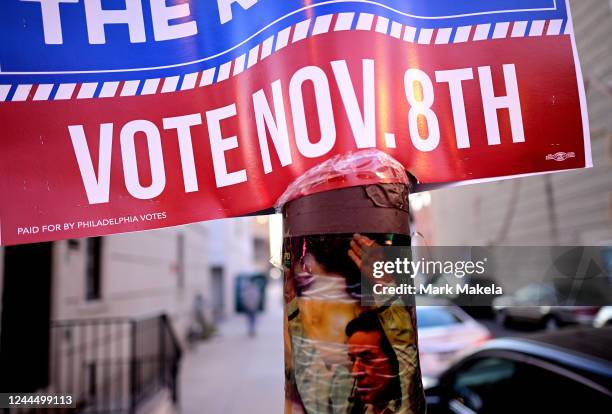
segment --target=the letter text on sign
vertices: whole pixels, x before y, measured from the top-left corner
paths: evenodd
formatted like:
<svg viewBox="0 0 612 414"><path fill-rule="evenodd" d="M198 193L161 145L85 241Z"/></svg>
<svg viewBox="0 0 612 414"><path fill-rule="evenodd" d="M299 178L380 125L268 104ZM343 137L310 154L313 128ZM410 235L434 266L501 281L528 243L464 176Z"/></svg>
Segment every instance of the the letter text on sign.
<svg viewBox="0 0 612 414"><path fill-rule="evenodd" d="M495 145L500 144L500 134L497 113L499 109L507 108L509 110L512 135L513 142L525 142L525 137L517 79L516 74L515 65L506 63L503 67L506 91L506 96L495 96L490 66L478 67L482 95L488 141L489 145Z"/></svg>
<svg viewBox="0 0 612 414"><path fill-rule="evenodd" d="M97 175L94 168L93 159L86 140L84 129L82 125L72 125L68 127L69 132L87 197L90 204L108 203L109 199L110 183L113 123L105 123L100 125L99 140L98 162Z"/></svg>
<svg viewBox="0 0 612 414"><path fill-rule="evenodd" d="M225 156L225 152L232 149L238 148L238 141L236 136L224 138L222 135L220 121L236 116L236 105L232 104L227 106L206 112L206 116L209 132L213 166L215 173L216 184L219 188L243 182L247 180L246 170L241 170L229 173L227 167Z"/></svg>
<svg viewBox="0 0 612 414"><path fill-rule="evenodd" d="M155 40L158 41L168 40L192 36L198 33L197 24L193 20L181 23L170 24L171 20L190 16L190 7L189 3L185 3L169 6L166 4L168 0L150 0L151 9L154 33Z"/></svg>
<svg viewBox="0 0 612 414"><path fill-rule="evenodd" d="M279 159L283 167L290 164L292 160L289 143L289 137L280 80L277 80L272 83L272 98L276 120L272 114L270 107L263 90L259 90L252 95L253 103L254 113L264 169L265 174L272 172L272 167L270 153L266 131L267 129Z"/></svg>
<svg viewBox="0 0 612 414"><path fill-rule="evenodd" d="M431 108L434 102L434 92L433 85L428 75L424 72L418 69L410 69L405 72L404 81L405 92L410 106L408 117L410 136L415 147L419 150L424 152L428 152L436 149L440 141L440 132L438 120L436 115ZM427 129L427 135L422 137L419 121L422 119L426 121L425 125Z"/></svg>
<svg viewBox="0 0 612 414"><path fill-rule="evenodd" d="M78 3L80 0L19 0L25 2L35 2L40 3L41 9L42 21L44 36L45 44L63 44L63 38L61 22L60 3Z"/></svg>
<svg viewBox="0 0 612 414"><path fill-rule="evenodd" d="M85 0L85 6L86 18L89 41L92 44L106 44L105 25L110 24L128 24L130 42L135 43L146 42L145 28L141 0L125 0L126 9L122 10L106 10L102 8L102 0Z"/></svg>
<svg viewBox="0 0 612 414"><path fill-rule="evenodd" d="M363 111L360 110L359 105L354 86L351 80L346 61L335 61L331 62L332 67L341 95L341 96L355 139L358 148L370 148L375 147L376 143L375 128L375 88L374 61L370 59L363 59Z"/></svg>
<svg viewBox="0 0 612 414"><path fill-rule="evenodd" d="M176 129L178 137L179 149L184 182L185 192L194 192L199 190L195 163L191 131L191 127L202 124L201 114L194 114L163 119L163 123L164 129Z"/></svg>
<svg viewBox="0 0 612 414"><path fill-rule="evenodd" d="M220 22L223 24L231 20L232 18L232 10L231 8L233 3L237 3L244 9L248 9L257 3L257 0L217 0L218 4L219 14L220 18Z"/></svg>
<svg viewBox="0 0 612 414"><path fill-rule="evenodd" d="M463 81L473 79L473 70L470 68L442 71L436 71L436 81L440 83L446 82L449 86L453 118L456 136L457 147L461 149L470 147L470 143L462 83Z"/></svg>
<svg viewBox="0 0 612 414"><path fill-rule="evenodd" d="M314 158L324 155L332 149L335 143L336 133L332 104L328 80L324 71L320 68L313 66L307 66L297 71L292 77L290 81L289 89L295 136L297 148L302 155L308 158ZM308 132L306 114L304 106L303 86L306 81L310 81L313 85L319 124L321 134L320 138L316 142L312 142L309 137Z"/></svg>
<svg viewBox="0 0 612 414"><path fill-rule="evenodd" d="M145 120L135 120L127 123L122 129L120 136L121 148L125 182L128 192L134 197L140 199L151 199L161 194L165 187L166 183L166 179L160 135L158 128L152 122ZM142 186L139 179L137 158L136 154L135 141L137 133L144 133L147 144L150 164L151 180L150 186Z"/></svg>

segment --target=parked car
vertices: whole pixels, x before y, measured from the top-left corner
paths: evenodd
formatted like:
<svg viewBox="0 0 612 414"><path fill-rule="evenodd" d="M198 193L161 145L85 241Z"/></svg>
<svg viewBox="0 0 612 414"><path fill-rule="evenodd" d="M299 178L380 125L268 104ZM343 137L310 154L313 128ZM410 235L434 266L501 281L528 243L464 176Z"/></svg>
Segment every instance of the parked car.
<svg viewBox="0 0 612 414"><path fill-rule="evenodd" d="M423 374L434 377L444 370L463 353L482 344L491 338L491 334L486 327L476 321L456 305L448 306L417 306L416 311L417 315L418 337L421 368Z"/></svg>
<svg viewBox="0 0 612 414"><path fill-rule="evenodd" d="M424 379L429 414L439 414L454 413L458 414L555 413L609 413L612 406L612 326L601 329L579 327L516 338L508 338L492 340L455 363L436 380L429 378Z"/></svg>
<svg viewBox="0 0 612 414"><path fill-rule="evenodd" d="M595 318L593 325L598 328L606 326L612 326L612 306L605 306L600 309Z"/></svg>
<svg viewBox="0 0 612 414"><path fill-rule="evenodd" d="M501 325L506 326L515 321L527 323L537 324L549 330L554 330L564 325L577 324L591 326L600 307L596 306L558 306L557 292L552 284L544 283L535 283L527 286L510 295L498 297L493 300L493 305L496 321Z"/></svg>

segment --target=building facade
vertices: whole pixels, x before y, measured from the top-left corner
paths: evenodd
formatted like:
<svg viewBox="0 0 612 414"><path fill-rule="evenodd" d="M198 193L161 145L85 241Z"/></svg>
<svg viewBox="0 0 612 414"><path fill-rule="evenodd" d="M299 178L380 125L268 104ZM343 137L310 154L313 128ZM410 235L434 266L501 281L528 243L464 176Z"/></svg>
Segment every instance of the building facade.
<svg viewBox="0 0 612 414"><path fill-rule="evenodd" d="M175 389L180 353L189 349L191 340L203 337L206 329L234 313L234 287L236 276L264 270L256 265L255 250L267 249L267 234L254 235L253 218L238 218L135 233L0 248L0 361L4 372L13 372L11 376L2 376L2 391L31 392L42 390L72 392L81 404L94 407L93 412L113 410L132 412L155 391Z"/></svg>

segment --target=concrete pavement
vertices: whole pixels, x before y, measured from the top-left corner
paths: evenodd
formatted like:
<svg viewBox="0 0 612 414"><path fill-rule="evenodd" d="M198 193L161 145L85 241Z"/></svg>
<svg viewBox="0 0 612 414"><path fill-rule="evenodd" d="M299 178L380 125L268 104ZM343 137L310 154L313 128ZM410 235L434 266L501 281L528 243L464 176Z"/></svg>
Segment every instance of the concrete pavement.
<svg viewBox="0 0 612 414"><path fill-rule="evenodd" d="M280 284L272 284L268 292L267 312L259 316L256 338L248 338L246 319L240 315L232 317L219 326L219 332L210 340L199 344L184 354L180 377L180 413L185 414L274 414L283 412L284 382L282 320L282 312Z"/></svg>

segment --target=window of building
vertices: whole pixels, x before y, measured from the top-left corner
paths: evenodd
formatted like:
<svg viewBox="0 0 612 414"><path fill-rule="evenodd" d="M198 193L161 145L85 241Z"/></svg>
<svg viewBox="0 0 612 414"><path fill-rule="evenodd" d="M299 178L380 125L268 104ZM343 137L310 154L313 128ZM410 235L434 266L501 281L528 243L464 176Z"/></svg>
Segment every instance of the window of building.
<svg viewBox="0 0 612 414"><path fill-rule="evenodd" d="M101 298L101 263L102 241L102 237L94 237L86 240L86 300L97 300Z"/></svg>
<svg viewBox="0 0 612 414"><path fill-rule="evenodd" d="M258 262L267 262L269 259L269 251L268 244L265 239L257 237L254 240L254 250L255 260Z"/></svg>

